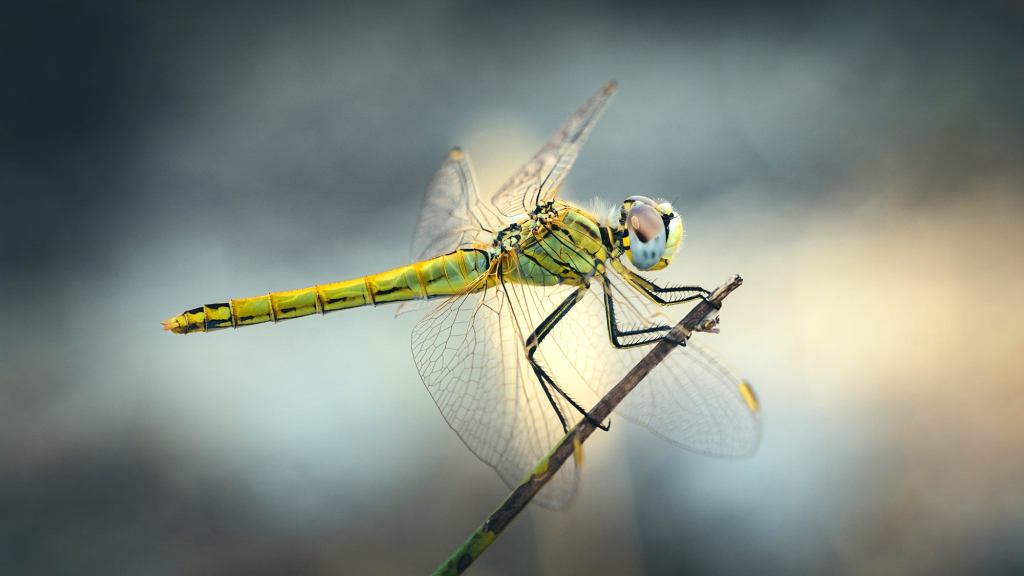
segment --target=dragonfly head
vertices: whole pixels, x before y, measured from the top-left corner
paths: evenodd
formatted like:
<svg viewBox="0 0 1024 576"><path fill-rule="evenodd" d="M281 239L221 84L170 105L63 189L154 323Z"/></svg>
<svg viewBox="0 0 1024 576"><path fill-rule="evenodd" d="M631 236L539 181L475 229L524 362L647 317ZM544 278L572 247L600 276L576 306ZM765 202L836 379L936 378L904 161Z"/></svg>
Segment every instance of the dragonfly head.
<svg viewBox="0 0 1024 576"><path fill-rule="evenodd" d="M622 241L622 246L631 263L640 270L656 270L664 268L668 265L680 246L683 234L683 225L681 217L668 202L658 202L643 196L632 196L623 202L619 216L619 230Z"/></svg>

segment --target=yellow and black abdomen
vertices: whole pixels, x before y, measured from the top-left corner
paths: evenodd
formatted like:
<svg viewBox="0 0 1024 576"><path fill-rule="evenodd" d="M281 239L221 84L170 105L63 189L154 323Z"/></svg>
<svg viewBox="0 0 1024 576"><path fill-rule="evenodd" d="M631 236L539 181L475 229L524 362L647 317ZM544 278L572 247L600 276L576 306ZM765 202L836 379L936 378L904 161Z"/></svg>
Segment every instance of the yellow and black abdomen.
<svg viewBox="0 0 1024 576"><path fill-rule="evenodd" d="M458 251L377 274L335 283L232 300L228 302L209 304L189 310L163 322L164 328L175 333L207 332L224 328L245 326L370 305L447 296L463 292L488 271L491 256L482 249L458 250Z"/></svg>

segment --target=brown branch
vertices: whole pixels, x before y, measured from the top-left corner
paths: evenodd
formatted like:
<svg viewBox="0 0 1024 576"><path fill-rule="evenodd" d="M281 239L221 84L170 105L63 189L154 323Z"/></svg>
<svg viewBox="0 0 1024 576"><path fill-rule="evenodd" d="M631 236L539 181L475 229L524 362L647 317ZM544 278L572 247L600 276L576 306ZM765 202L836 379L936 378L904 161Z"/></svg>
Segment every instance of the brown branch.
<svg viewBox="0 0 1024 576"><path fill-rule="evenodd" d="M603 422L626 396L631 391L680 343L685 342L694 331L717 331L718 311L723 299L742 284L742 277L734 274L727 282L716 289L706 301L701 301L608 392L592 409L554 448L535 468L528 478L515 489L502 504L433 574L438 575L461 574L475 561L553 476L565 462L595 430L595 422Z"/></svg>

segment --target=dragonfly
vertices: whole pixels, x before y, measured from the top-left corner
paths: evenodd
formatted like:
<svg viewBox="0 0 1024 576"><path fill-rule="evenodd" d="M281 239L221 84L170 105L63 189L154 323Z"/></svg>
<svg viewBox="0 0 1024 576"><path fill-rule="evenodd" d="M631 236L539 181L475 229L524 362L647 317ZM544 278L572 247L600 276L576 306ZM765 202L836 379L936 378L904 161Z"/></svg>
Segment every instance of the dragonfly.
<svg viewBox="0 0 1024 576"><path fill-rule="evenodd" d="M468 155L458 147L449 151L428 186L413 242L414 263L383 272L338 282L203 305L163 321L164 329L180 334L211 332L360 307L398 303L400 314L431 300L437 303L415 324L411 339L412 356L421 379L449 426L477 457L494 468L507 485L515 487L585 412L579 391L599 397L608 391L673 325L667 314L671 306L707 297L708 291L698 286L660 284L648 274L668 266L680 247L684 230L682 218L669 202L633 194L603 215L557 196L584 143L618 88L610 81L589 99L488 200L478 192ZM760 407L754 391L707 348L692 339L677 348L622 402L616 412L675 445L710 455L741 456L754 453L760 438ZM578 460L560 469L535 500L548 508L563 508L578 490Z"/></svg>

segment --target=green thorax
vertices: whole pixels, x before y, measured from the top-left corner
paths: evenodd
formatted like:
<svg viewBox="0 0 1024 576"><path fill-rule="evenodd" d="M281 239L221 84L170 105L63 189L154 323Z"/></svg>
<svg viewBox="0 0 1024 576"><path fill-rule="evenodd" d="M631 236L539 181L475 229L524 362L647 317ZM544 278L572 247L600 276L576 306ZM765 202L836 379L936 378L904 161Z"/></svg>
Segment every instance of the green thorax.
<svg viewBox="0 0 1024 576"><path fill-rule="evenodd" d="M608 230L603 228L595 216L582 209L564 201L556 201L539 206L527 217L511 225L498 233L495 250L514 253L516 257L509 259L509 269L502 271L508 279L525 283L543 285L578 284L595 275L603 273L610 247L605 239L612 237Z"/></svg>

